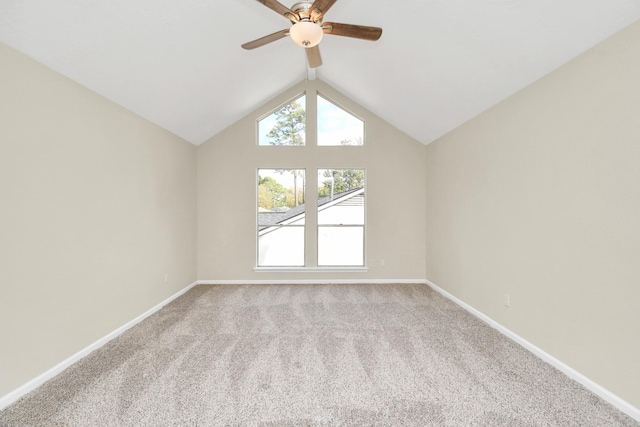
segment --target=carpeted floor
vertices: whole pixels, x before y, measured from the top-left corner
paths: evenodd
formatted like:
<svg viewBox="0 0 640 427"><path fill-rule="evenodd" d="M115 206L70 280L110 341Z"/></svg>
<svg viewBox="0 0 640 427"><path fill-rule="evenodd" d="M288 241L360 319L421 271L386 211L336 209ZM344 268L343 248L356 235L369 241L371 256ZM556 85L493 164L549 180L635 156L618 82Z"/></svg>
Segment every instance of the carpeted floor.
<svg viewBox="0 0 640 427"><path fill-rule="evenodd" d="M425 285L250 285L198 286L0 413L0 426L475 426L634 426L639 424L540 360Z"/></svg>

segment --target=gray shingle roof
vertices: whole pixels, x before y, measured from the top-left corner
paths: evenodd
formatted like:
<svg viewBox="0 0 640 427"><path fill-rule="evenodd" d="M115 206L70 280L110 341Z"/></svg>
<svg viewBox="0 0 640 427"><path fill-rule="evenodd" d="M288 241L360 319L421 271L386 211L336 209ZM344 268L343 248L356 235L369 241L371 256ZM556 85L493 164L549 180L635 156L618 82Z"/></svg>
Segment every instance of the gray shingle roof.
<svg viewBox="0 0 640 427"><path fill-rule="evenodd" d="M270 226L276 225L293 218L305 212L305 203L285 211L278 211L274 210L265 212L258 212L258 218L259 230L262 230ZM328 196L318 199L317 207L319 207L336 200L340 199L362 189L362 187L357 188L340 193L334 194L333 197Z"/></svg>

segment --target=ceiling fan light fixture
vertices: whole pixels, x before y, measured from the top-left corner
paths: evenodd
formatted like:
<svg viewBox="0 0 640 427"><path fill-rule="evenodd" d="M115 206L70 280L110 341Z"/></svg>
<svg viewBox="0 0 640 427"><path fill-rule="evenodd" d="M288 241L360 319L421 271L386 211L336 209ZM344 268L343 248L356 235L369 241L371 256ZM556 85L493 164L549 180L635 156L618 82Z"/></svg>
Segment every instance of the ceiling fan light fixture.
<svg viewBox="0 0 640 427"><path fill-rule="evenodd" d="M324 33L321 27L317 23L306 20L304 21L300 21L296 23L290 28L289 33L293 41L298 45L305 48L310 48L319 44L323 37Z"/></svg>

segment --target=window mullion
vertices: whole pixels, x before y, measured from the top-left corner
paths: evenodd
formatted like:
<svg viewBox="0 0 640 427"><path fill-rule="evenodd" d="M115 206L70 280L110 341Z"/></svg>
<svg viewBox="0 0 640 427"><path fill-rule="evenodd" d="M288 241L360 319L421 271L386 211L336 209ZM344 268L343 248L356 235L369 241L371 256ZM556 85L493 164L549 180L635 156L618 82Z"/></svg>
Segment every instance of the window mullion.
<svg viewBox="0 0 640 427"><path fill-rule="evenodd" d="M307 186L308 198L307 196L306 223L307 227L305 231L305 265L312 268L317 266L318 253L317 246L317 210L318 190L317 171L312 167L316 164L306 164L309 172L307 175ZM306 133L307 149L314 151L317 145L317 96L315 91L308 91L306 98ZM309 156L308 160L314 156Z"/></svg>
<svg viewBox="0 0 640 427"><path fill-rule="evenodd" d="M317 121L317 92L313 91L308 91L306 94L306 110L305 125L307 146L312 147L317 147L317 128L318 130Z"/></svg>
<svg viewBox="0 0 640 427"><path fill-rule="evenodd" d="M312 169L308 169L310 173L307 174L307 186L308 192L306 215L305 246L305 265L309 267L317 267L317 207L318 193L317 172L314 174Z"/></svg>

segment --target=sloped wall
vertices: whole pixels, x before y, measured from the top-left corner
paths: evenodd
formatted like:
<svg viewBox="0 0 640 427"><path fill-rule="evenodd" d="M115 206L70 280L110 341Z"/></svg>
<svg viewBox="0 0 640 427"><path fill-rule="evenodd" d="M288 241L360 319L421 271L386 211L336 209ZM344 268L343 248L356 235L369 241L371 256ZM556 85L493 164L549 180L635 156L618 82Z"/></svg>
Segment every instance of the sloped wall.
<svg viewBox="0 0 640 427"><path fill-rule="evenodd" d="M640 405L640 284L640 28L638 22L427 147L426 158L426 275L428 279L638 408ZM504 295L509 294L511 307L504 307Z"/></svg>
<svg viewBox="0 0 640 427"><path fill-rule="evenodd" d="M348 99L320 80L301 82L198 147L198 277L202 280L320 280L424 279L424 150L424 146ZM366 258L378 261L365 273L258 273L253 270L256 265L256 174L258 168L307 168L307 186L314 188L316 170L326 168L366 168L367 185L366 192ZM317 91L364 119L366 124L366 141L363 147L316 147L313 129L309 129L306 147L258 147L256 140L256 121L263 115L304 91L310 94ZM310 250L307 256L309 266L314 262L313 255ZM307 234L309 239L316 237L312 232ZM385 266L380 266L380 259L385 260ZM308 204L313 206L313 200L307 199Z"/></svg>
<svg viewBox="0 0 640 427"><path fill-rule="evenodd" d="M5 46L0 45L0 398L135 318L196 280L196 147Z"/></svg>

